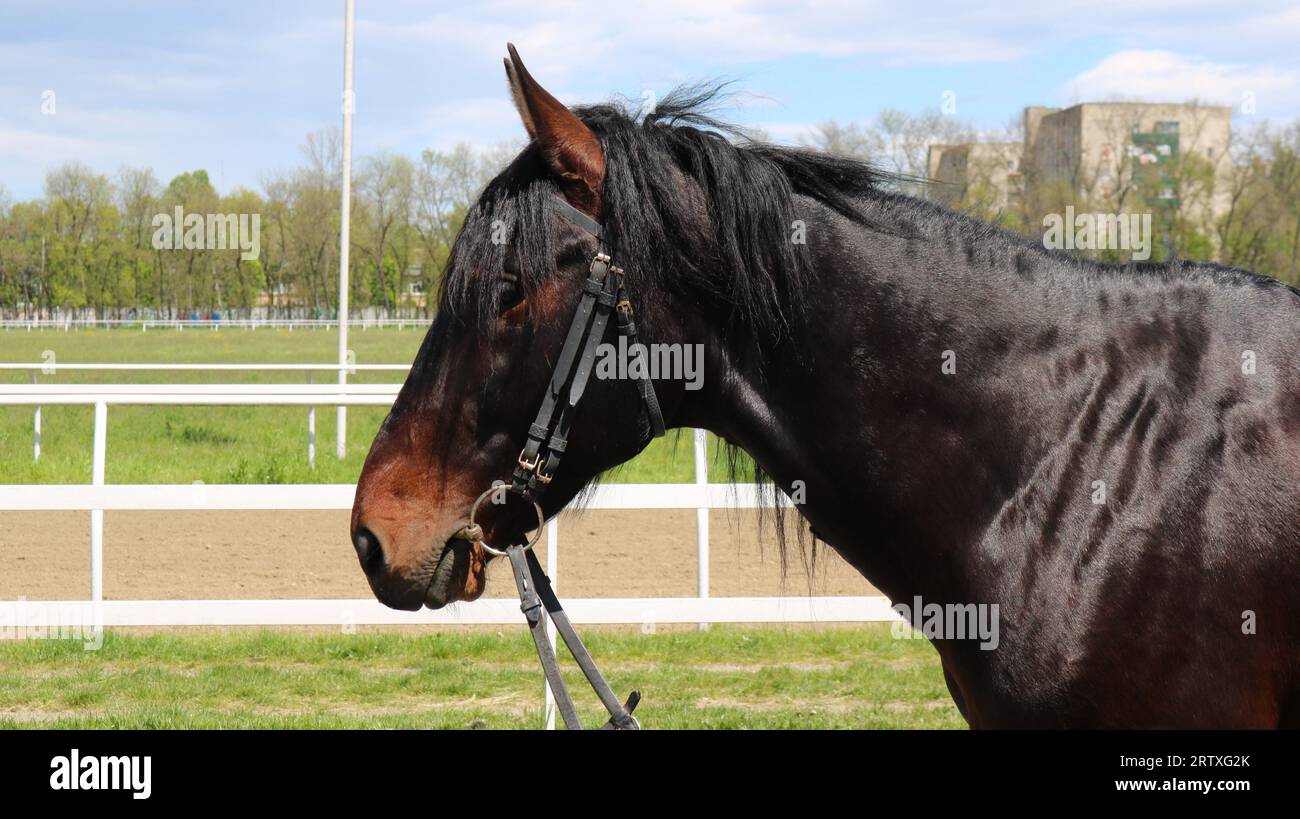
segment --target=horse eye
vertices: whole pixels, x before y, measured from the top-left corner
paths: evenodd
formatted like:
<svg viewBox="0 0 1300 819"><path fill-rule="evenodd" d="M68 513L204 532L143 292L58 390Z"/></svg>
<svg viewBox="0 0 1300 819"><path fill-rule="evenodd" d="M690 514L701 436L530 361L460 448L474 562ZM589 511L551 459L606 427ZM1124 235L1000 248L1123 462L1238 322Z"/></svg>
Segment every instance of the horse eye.
<svg viewBox="0 0 1300 819"><path fill-rule="evenodd" d="M500 312L503 314L521 303L524 299L524 293L517 280L510 278L503 278L502 282L502 286L499 297L499 304Z"/></svg>

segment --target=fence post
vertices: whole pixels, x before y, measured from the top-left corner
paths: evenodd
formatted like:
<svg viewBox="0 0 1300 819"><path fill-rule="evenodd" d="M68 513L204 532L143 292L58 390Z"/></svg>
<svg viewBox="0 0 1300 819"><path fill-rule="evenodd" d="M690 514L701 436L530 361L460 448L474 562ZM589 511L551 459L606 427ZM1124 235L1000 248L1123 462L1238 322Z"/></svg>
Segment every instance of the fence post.
<svg viewBox="0 0 1300 819"><path fill-rule="evenodd" d="M697 564L697 597L702 598L709 598L709 510L706 506L696 508ZM694 429L694 452L695 484L707 491L708 477L707 441L705 429ZM702 621L699 625L699 630L708 630L709 624Z"/></svg>
<svg viewBox="0 0 1300 819"><path fill-rule="evenodd" d="M42 424L41 409L41 405L36 405L34 413L34 461L39 461L41 450L41 428ZM36 373L34 369L31 373L31 381L34 386L37 382Z"/></svg>
<svg viewBox="0 0 1300 819"><path fill-rule="evenodd" d="M91 509L91 602L100 603L103 598L103 531L104 513L103 509ZM104 486L105 480L107 404L103 401L95 402L92 465L92 486Z"/></svg>
<svg viewBox="0 0 1300 819"><path fill-rule="evenodd" d="M316 426L316 406L310 406L308 414L308 454L309 468L314 470ZM307 373L307 384L313 384L313 375L310 369Z"/></svg>

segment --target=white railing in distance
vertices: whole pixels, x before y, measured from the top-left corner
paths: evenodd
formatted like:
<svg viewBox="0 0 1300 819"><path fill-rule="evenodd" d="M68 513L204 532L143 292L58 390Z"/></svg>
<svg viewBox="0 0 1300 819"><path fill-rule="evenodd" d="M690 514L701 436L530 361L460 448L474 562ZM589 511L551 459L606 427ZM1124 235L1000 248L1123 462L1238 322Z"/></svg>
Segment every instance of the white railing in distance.
<svg viewBox="0 0 1300 819"><path fill-rule="evenodd" d="M77 372L85 371L158 372L168 371L191 372L304 372L309 386L313 384L313 376L316 371L338 372L342 385L345 373L366 372L408 372L411 365L397 364L310 364L288 363L251 364L211 363L79 363L61 364L56 361L41 362L0 362L0 370L26 370L30 372L32 386L37 388L37 374L56 375L60 370ZM309 468L315 469L316 408L313 403L308 410L307 427L307 457ZM41 452L42 407L37 403L33 418L33 460L39 461ZM141 388L156 390L165 389L165 385L135 385ZM335 451L341 459L345 455L341 447ZM13 389L9 394L18 394L23 391ZM345 415L338 417L346 424Z"/></svg>

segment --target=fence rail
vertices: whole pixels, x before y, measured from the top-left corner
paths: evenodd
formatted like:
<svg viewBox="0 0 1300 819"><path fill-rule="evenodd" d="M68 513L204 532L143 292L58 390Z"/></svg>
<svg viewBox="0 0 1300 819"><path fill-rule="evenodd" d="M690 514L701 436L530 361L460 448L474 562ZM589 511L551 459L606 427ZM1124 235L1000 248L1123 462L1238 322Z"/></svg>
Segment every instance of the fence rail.
<svg viewBox="0 0 1300 819"><path fill-rule="evenodd" d="M54 375L60 371L168 372L175 371L206 372L305 372L308 389L296 393L315 395L345 394L349 395L364 394L368 390L352 387L335 391L317 388L312 379L316 371L339 373L341 389L347 375L359 372L407 372L411 365L397 364L301 364L296 363L248 364L211 363L79 363L61 364L56 361L40 362L0 362L0 370L29 371L32 385L0 385L0 404L29 403L24 396L48 396L36 404L33 416L33 461L41 457L42 404L91 404L96 393L118 388L117 392L136 392L136 403L153 404L244 404L238 394L219 394L226 387L219 385L48 385L36 384L37 374ZM324 402L300 399L281 403L308 404L306 457L311 468L315 467L316 441L316 404ZM240 385L241 392L254 392L253 386L262 386L265 394L288 395L296 392L285 385ZM377 394L395 396L399 386L380 385ZM339 406L339 428L344 428L342 404ZM194 399L198 394L207 395L207 400ZM111 403L126 403L118 398ZM375 400L375 404L382 405L384 401ZM18 396L13 400L5 400L10 396ZM340 435L340 453L343 439Z"/></svg>
<svg viewBox="0 0 1300 819"><path fill-rule="evenodd" d="M387 608L373 599L259 600L115 600L89 604L84 601L0 601L0 620L10 624L25 622L56 623L53 613L89 606L93 611L86 625L96 627L139 626L164 627L280 625L284 626L425 625L508 625L525 623L517 598L482 598L474 602L436 610L400 611ZM587 625L734 623L887 622L899 619L884 597L871 596L804 597L638 598L564 598L564 609L573 623Z"/></svg>
<svg viewBox="0 0 1300 819"><path fill-rule="evenodd" d="M84 363L62 364L55 362L0 362L0 370L24 370L46 374L56 374L59 370L76 371L253 371L337 372L343 369L350 374L360 371L409 371L411 365L397 364L281 364L275 363L257 364L203 363L184 364L170 363Z"/></svg>

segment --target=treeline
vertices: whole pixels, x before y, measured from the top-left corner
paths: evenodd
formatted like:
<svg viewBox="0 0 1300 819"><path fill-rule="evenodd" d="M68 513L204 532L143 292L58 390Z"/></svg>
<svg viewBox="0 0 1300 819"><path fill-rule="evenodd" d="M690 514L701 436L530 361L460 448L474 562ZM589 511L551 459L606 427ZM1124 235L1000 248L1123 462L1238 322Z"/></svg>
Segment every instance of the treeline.
<svg viewBox="0 0 1300 819"><path fill-rule="evenodd" d="M241 188L221 196L202 169L179 175L163 186L151 169L125 168L109 177L74 161L49 172L42 199L12 203L0 189L0 315L27 318L80 312L97 318L188 317L196 313L332 318L338 302L340 146L336 131L324 131L308 136L299 167L263 178L260 192ZM350 303L382 315L429 315L440 272L465 212L488 179L518 150L517 144L486 151L460 146L447 153L426 150L416 159L383 151L355 162L350 253ZM1014 122L1001 134L978 134L968 125L934 111L919 114L885 111L872 124L823 123L804 142L815 149L868 159L897 174L902 192L930 196L982 219L1041 239L1044 214L1064 211L1125 212L1151 208L1150 181L1128 154L1117 150L1110 164L1079 168L1067 178L1037 173L1028 160L1008 179L1005 156L993 151L987 170L972 161L961 187L926 184L929 145L989 142L1012 146L1022 138ZM1159 184L1177 191L1167 207L1157 205L1154 258L1178 257L1221 262L1300 284L1300 122L1285 126L1262 125L1233 135L1229 161L1215 164L1190 148L1161 165ZM178 206L187 214L259 214L259 255L249 259L234 242L222 250L154 242L159 214L173 214ZM1120 262L1125 255L1103 250L1094 255ZM1187 145L1195 145L1195 134L1183 133Z"/></svg>
<svg viewBox="0 0 1300 819"><path fill-rule="evenodd" d="M0 314L26 318L74 313L103 318L186 318L196 314L332 317L338 305L341 154L336 131L309 135L299 167L262 179L261 192L241 188L221 196L204 170L183 173L163 185L150 169L124 168L112 176L97 173L78 161L66 164L48 173L42 199L13 203L0 190ZM354 162L350 255L350 303L360 309L373 308L382 315L427 315L432 305L422 295L436 290L436 279L465 212L483 186L518 148L514 145L483 152L462 145L447 153L425 150L417 160L383 151ZM159 218L169 221L179 207L185 215L232 214L258 215L258 255L253 259L233 240L224 248L186 246L178 224L174 242L167 233L159 243Z"/></svg>

